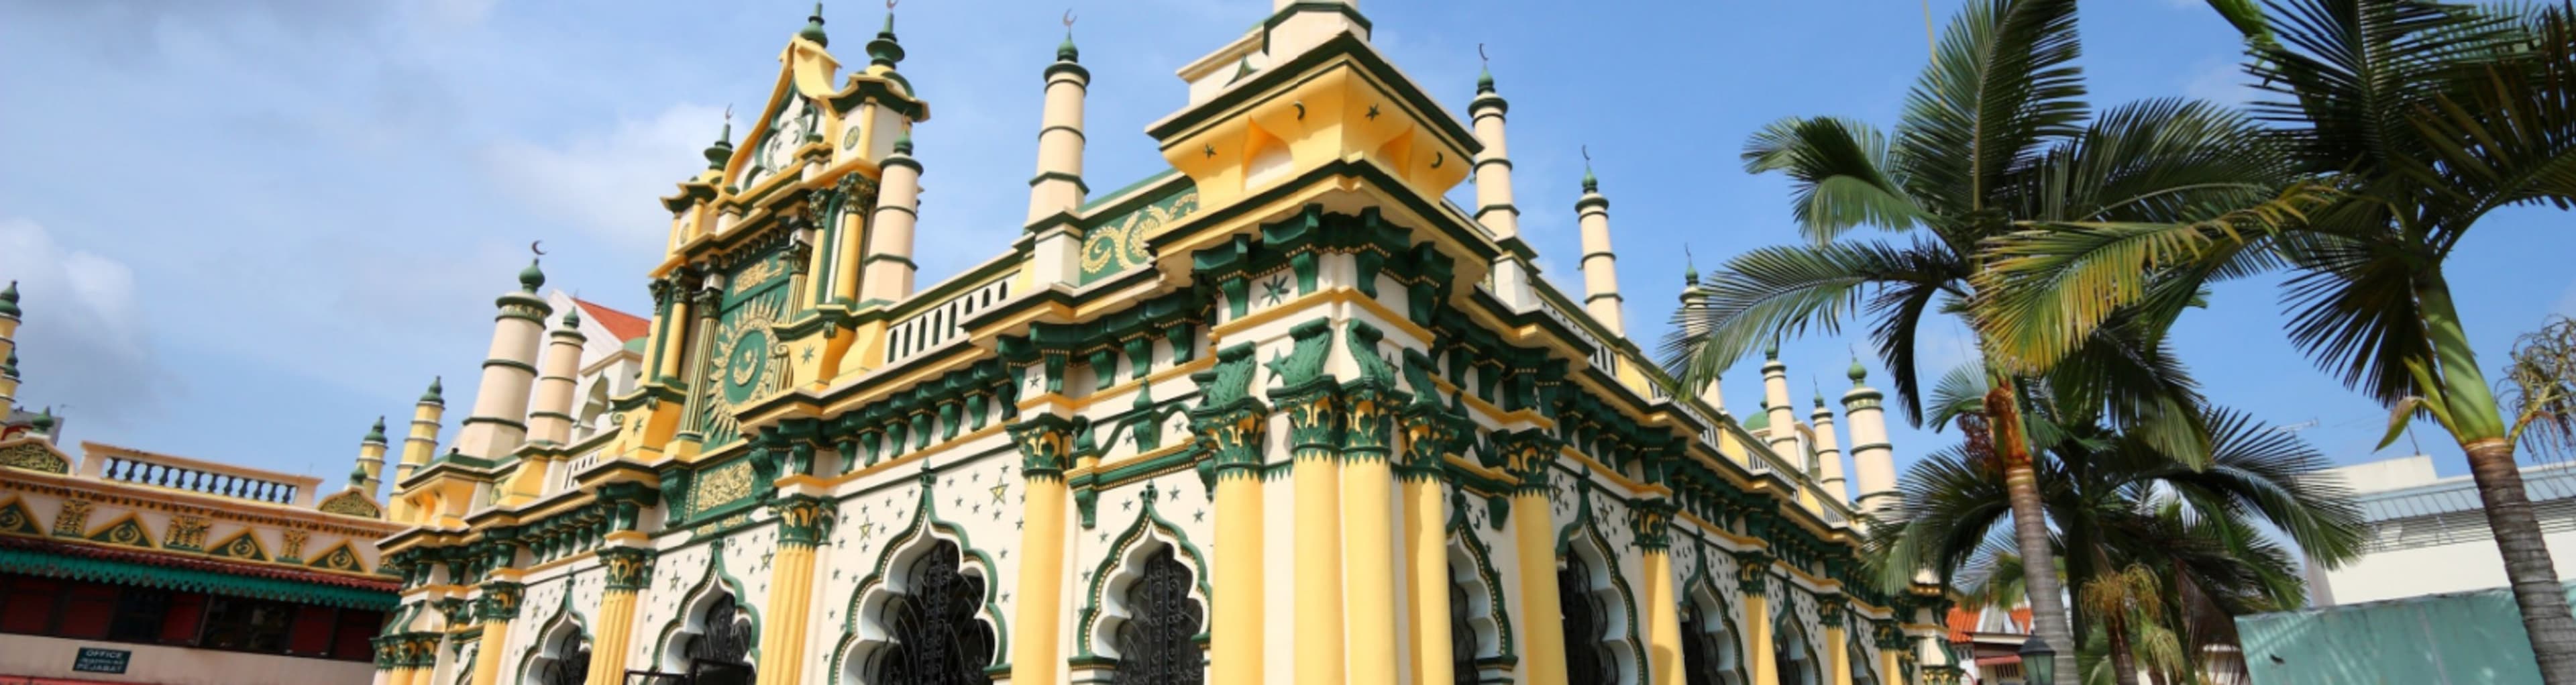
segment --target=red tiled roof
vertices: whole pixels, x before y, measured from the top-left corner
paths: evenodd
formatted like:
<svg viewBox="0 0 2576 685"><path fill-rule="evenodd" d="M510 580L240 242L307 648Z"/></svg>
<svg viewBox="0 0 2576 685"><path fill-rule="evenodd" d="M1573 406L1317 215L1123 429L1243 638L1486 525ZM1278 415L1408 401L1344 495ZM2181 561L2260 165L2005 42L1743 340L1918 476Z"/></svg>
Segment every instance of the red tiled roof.
<svg viewBox="0 0 2576 685"><path fill-rule="evenodd" d="M606 328L622 342L646 336L649 332L649 320L585 300L575 298L574 302L583 309L586 315Z"/></svg>
<svg viewBox="0 0 2576 685"><path fill-rule="evenodd" d="M238 562L168 553L122 549L0 534L0 548L28 550L66 556L97 559L302 583L308 583L390 593L400 590L399 582L389 579L380 580L335 573L305 570L276 565Z"/></svg>
<svg viewBox="0 0 2576 685"><path fill-rule="evenodd" d="M1979 616L1977 612L1952 607L1944 618L1949 634L1949 640L1954 643L1966 643L1977 626Z"/></svg>

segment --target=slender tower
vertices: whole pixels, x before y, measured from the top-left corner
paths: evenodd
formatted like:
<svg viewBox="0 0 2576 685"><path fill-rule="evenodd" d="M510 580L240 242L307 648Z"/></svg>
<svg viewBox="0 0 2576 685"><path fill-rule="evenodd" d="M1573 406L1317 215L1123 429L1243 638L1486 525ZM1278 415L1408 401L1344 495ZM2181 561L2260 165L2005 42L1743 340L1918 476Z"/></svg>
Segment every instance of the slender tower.
<svg viewBox="0 0 2576 685"><path fill-rule="evenodd" d="M379 496L381 477L388 448L384 417L380 416L376 419L368 433L363 437L355 466L350 476L350 487L363 493L372 501Z"/></svg>
<svg viewBox="0 0 2576 685"><path fill-rule="evenodd" d="M1801 456L1798 451L1793 401L1789 394L1785 365L1779 359L1779 347L1776 339L1765 348L1766 363L1761 367L1764 379L1764 411L1768 414L1765 441L1774 454L1800 467Z"/></svg>
<svg viewBox="0 0 2576 685"><path fill-rule="evenodd" d="M0 415L5 415L14 405L14 396L20 381L17 356L15 352L14 334L20 322L19 293L16 281L11 281L4 289L0 289L0 359L6 359L0 362Z"/></svg>
<svg viewBox="0 0 2576 685"><path fill-rule="evenodd" d="M552 307L536 293L545 280L537 262L533 262L519 274L522 289L506 293L495 302L499 310L490 349L477 391L472 415L463 421L456 448L463 455L487 459L499 459L519 447L527 437L526 415L536 372L535 364L545 319Z"/></svg>
<svg viewBox="0 0 2576 685"><path fill-rule="evenodd" d="M1686 251L1685 285L1679 296L1681 307L1691 315L1687 322L1696 322L1704 316L1703 312L1708 306L1709 293L1700 283L1699 272L1689 263ZM1722 415L1727 413L1721 389L1721 380L1713 378L1696 390L1700 400ZM1685 323L1685 332L1696 332L1689 329L1702 325L1695 323Z"/></svg>
<svg viewBox="0 0 2576 685"><path fill-rule="evenodd" d="M1850 448L1853 461L1858 492L1854 507L1861 513L1877 515L1900 502L1892 451L1886 426L1881 393L1865 385L1866 370L1855 358L1847 373L1854 385L1842 398L1853 444Z"/></svg>
<svg viewBox="0 0 2576 685"><path fill-rule="evenodd" d="M1480 73L1477 84L1478 93L1469 106L1473 134L1483 148L1475 160L1474 179L1478 206L1473 216L1506 250L1506 254L1494 263L1496 294L1507 304L1524 311L1534 303L1530 293L1531 268L1523 256L1531 252L1518 233L1518 216L1511 179L1513 166L1508 157L1506 126L1507 101L1497 93L1493 77L1489 68Z"/></svg>
<svg viewBox="0 0 2576 685"><path fill-rule="evenodd" d="M529 442L542 445L563 445L569 442L573 418L571 412L585 337L579 330L581 321L576 307L568 309L560 321L560 326L549 334L549 342L542 360L542 374L536 382L534 407L528 414Z"/></svg>
<svg viewBox="0 0 2576 685"><path fill-rule="evenodd" d="M1847 505L1852 504L1846 485L1845 472L1835 430L1833 413L1826 407L1820 389L1814 397L1810 422L1814 433L1815 449L1819 463L1819 473L1817 477L1820 487L1838 502Z"/></svg>
<svg viewBox="0 0 2576 685"><path fill-rule="evenodd" d="M1623 297L1619 294L1616 268L1608 217L1609 201L1598 190L1598 181L1590 166L1587 150L1585 171L1582 181L1582 195L1575 205L1580 230L1583 253L1580 264L1586 287L1584 306L1588 314L1603 325L1613 336L1624 336Z"/></svg>
<svg viewBox="0 0 2576 685"><path fill-rule="evenodd" d="M396 466L394 479L397 489L419 468L425 465L435 454L444 406L442 380L436 377L417 402L400 461Z"/></svg>
<svg viewBox="0 0 2576 685"><path fill-rule="evenodd" d="M891 154L882 161L879 197L869 224L863 270L860 302L898 302L909 296L914 288L915 266L912 260L922 166L912 155L914 146L907 132L894 143Z"/></svg>
<svg viewBox="0 0 2576 685"><path fill-rule="evenodd" d="M1035 281L1042 287L1052 283L1075 284L1078 280L1077 262L1081 241L1077 213L1088 191L1082 177L1085 136L1083 129L1085 100L1090 73L1078 63L1078 51L1072 40L1068 13L1066 39L1057 47L1056 60L1044 70L1044 103L1035 176L1031 179L1026 229L1036 243Z"/></svg>

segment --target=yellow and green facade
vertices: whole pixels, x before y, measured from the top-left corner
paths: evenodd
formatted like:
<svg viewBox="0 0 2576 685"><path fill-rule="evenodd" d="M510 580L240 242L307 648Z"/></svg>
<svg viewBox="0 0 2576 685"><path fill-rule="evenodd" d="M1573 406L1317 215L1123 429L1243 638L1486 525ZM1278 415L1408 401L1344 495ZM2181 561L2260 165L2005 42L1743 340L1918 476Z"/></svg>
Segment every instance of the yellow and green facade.
<svg viewBox="0 0 2576 685"><path fill-rule="evenodd" d="M1046 65L1038 162L1023 236L965 273L916 289L912 260L920 178L937 166L929 100L899 69L905 56L891 15L845 66L818 15L786 42L773 96L736 137L731 125L662 205L672 216L665 259L646 270L655 302L636 389L616 398L606 428L576 440L540 417L567 412L544 391L558 335L534 265L502 300L482 386L473 415L454 449L407 445L390 512L406 529L381 542L406 607L385 633L431 656L379 665L382 683L1398 683L1921 683L1944 675L1930 586L1888 592L1860 581L1859 528L1891 492L1845 495L1830 422L1736 421L1710 393L1678 392L1621 331L1605 198L1586 180L1584 294L1559 293L1518 231L1502 122L1509 107L1487 77L1466 121L1443 109L1369 43L1370 21L1352 3L1277 1L1261 24L1183 70L1188 103L1148 129L1171 169L1096 195L1082 173L1082 99L1091 79L1070 36ZM1878 420L1877 395L1854 376L1846 423ZM1853 458L1885 459L1884 428L1854 428ZM1441 198L1474 175L1480 207L1464 209ZM425 398L414 417L435 438L445 404Z"/></svg>

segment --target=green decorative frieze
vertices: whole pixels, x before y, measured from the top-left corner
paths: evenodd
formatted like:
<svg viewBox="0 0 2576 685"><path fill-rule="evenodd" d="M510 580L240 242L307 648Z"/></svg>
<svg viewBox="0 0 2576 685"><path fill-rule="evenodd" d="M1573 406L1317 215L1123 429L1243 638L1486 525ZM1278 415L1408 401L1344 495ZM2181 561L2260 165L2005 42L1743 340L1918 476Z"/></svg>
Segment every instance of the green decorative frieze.
<svg viewBox="0 0 2576 685"><path fill-rule="evenodd" d="M1008 429L1022 456L1022 470L1026 478L1038 480L1062 480L1064 471L1069 467L1072 453L1071 441L1074 427L1071 421L1063 417L1050 414L1038 414L1011 425Z"/></svg>
<svg viewBox="0 0 2576 685"><path fill-rule="evenodd" d="M835 511L831 501L819 497L793 495L772 503L771 507L779 520L778 544L782 546L814 547L820 544L828 535L835 521Z"/></svg>
<svg viewBox="0 0 2576 685"><path fill-rule="evenodd" d="M599 551L598 556L606 573L606 588L613 591L638 591L644 588L649 581L654 554L652 550L626 547L610 547Z"/></svg>
<svg viewBox="0 0 2576 685"><path fill-rule="evenodd" d="M481 592L476 601L476 614L481 621L508 621L518 617L525 587L520 583L503 581L489 581L480 586Z"/></svg>

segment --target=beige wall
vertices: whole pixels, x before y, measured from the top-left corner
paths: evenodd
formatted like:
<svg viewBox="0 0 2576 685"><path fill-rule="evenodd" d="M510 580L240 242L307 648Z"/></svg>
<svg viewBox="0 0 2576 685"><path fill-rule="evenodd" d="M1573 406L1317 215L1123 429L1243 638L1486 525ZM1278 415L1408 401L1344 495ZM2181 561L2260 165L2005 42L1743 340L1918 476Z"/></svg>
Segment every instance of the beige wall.
<svg viewBox="0 0 2576 685"><path fill-rule="evenodd" d="M2507 583L2499 549L2491 537L2464 542L2371 553L2343 568L2324 571L2333 604L2349 604L2444 593L2505 587ZM2557 565L2560 580L2576 580L2576 565L2567 558L2576 554L2576 530L2548 533L2543 537ZM2482 517L2480 513L2472 511L2453 516Z"/></svg>
<svg viewBox="0 0 2576 685"><path fill-rule="evenodd" d="M133 644L14 635L0 635L0 674L117 682L154 683L173 685L237 685L253 683L342 684L356 685L370 682L375 671L368 661L345 661ZM132 651L125 674L75 672L70 669L81 646Z"/></svg>

